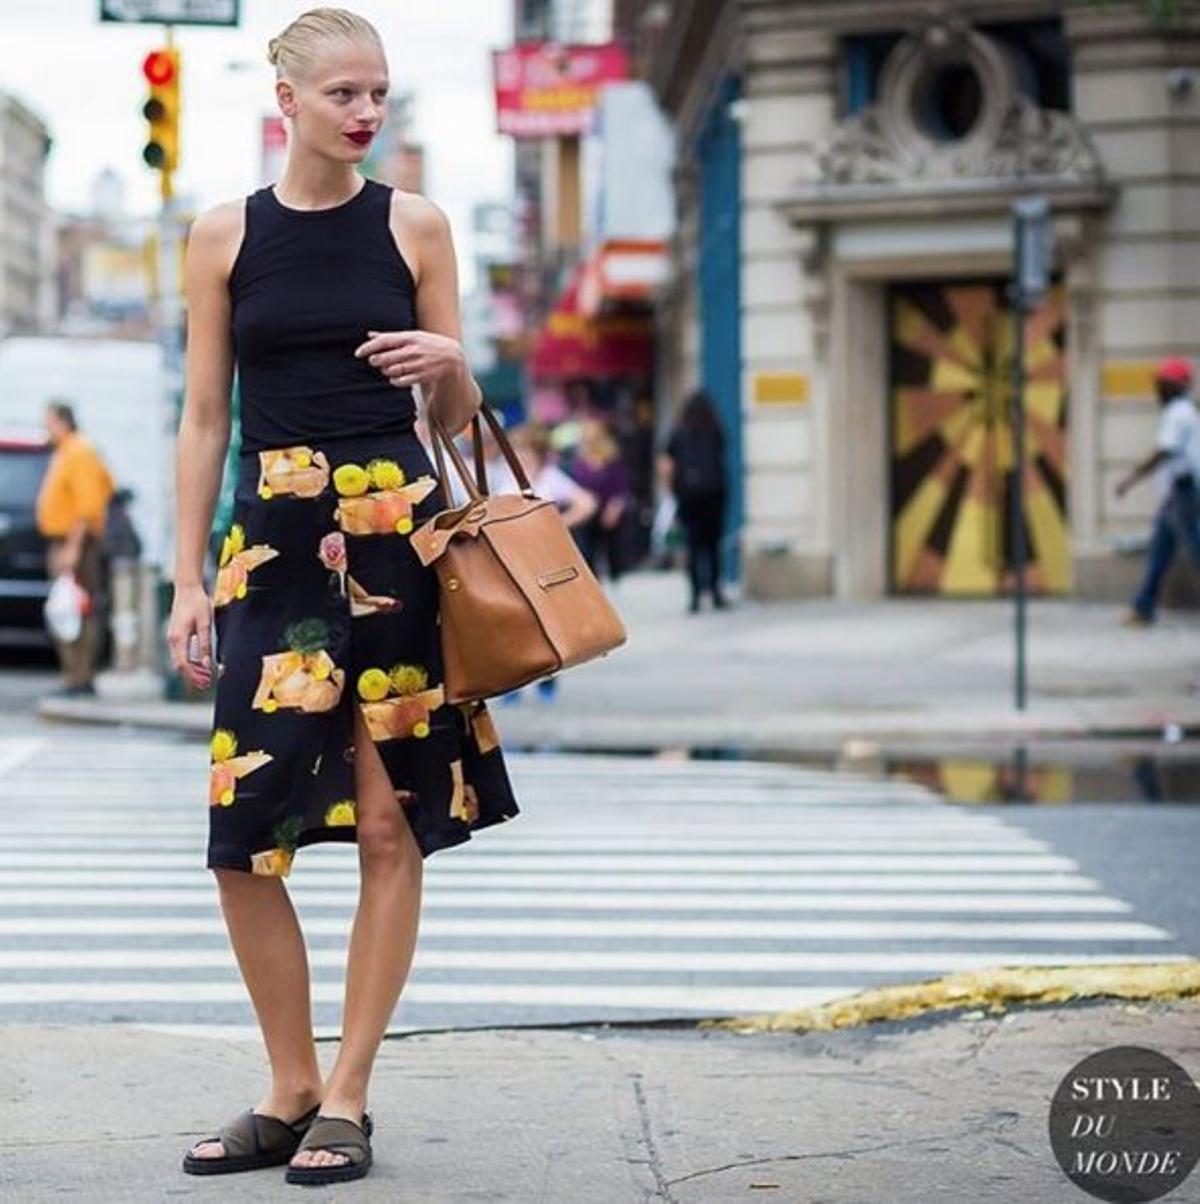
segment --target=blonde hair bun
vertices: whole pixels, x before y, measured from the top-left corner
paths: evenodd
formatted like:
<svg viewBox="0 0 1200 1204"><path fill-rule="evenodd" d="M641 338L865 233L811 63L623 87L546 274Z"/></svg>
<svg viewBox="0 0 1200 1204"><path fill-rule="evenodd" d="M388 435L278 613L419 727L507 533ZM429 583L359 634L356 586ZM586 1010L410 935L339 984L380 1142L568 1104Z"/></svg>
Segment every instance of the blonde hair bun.
<svg viewBox="0 0 1200 1204"><path fill-rule="evenodd" d="M278 35L269 40L267 53L269 62L277 67L277 77L301 78L309 74L319 60L323 44L329 41L356 42L369 42L384 54L382 42L376 29L368 20L346 9L323 7L303 12Z"/></svg>

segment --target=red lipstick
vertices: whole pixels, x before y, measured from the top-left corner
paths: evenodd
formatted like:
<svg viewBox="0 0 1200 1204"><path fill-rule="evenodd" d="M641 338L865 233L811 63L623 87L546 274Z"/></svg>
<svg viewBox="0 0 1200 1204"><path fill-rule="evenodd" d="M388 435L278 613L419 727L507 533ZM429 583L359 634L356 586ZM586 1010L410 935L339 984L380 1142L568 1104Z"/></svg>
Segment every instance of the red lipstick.
<svg viewBox="0 0 1200 1204"><path fill-rule="evenodd" d="M344 135L358 145L363 146L368 145L372 140L374 136L373 131L358 131Z"/></svg>

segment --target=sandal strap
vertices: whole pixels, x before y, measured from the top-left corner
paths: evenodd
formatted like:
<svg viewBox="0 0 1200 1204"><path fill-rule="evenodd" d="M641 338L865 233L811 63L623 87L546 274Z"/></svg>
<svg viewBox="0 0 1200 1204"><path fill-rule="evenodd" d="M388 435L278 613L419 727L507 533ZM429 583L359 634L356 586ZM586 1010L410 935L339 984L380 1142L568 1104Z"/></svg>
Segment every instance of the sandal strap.
<svg viewBox="0 0 1200 1204"><path fill-rule="evenodd" d="M295 1148L302 1129L319 1110L315 1107L295 1121L290 1123L279 1118L247 1110L221 1129L217 1139L221 1141L227 1156L248 1156L260 1153L272 1153Z"/></svg>
<svg viewBox="0 0 1200 1204"><path fill-rule="evenodd" d="M318 1116L308 1128L296 1151L321 1149L344 1154L355 1164L362 1162L370 1151L369 1137L373 1127L370 1117L365 1115L363 1126L345 1118Z"/></svg>

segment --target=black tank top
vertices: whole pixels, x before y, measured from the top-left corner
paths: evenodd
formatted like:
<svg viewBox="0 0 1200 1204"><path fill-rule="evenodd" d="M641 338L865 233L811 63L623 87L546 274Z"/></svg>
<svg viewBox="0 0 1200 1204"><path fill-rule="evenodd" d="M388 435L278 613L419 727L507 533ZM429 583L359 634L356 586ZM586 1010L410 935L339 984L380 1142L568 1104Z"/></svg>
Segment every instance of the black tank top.
<svg viewBox="0 0 1200 1204"><path fill-rule="evenodd" d="M245 234L229 278L234 348L239 379L243 450L254 451L347 435L388 434L412 428L416 412L412 388L394 386L364 358L354 358L354 349L368 339L368 330L389 331L415 327L415 282L388 226L392 188L365 177L363 187L347 202L321 210L299 210L283 205L268 186L245 198Z"/></svg>

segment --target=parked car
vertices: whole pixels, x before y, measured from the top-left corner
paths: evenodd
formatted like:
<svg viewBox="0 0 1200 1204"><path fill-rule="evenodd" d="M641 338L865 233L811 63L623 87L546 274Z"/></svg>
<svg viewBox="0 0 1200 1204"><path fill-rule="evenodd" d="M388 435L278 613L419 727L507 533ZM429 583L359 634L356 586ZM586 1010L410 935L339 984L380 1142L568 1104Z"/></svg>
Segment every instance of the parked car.
<svg viewBox="0 0 1200 1204"><path fill-rule="evenodd" d="M50 456L50 446L46 441L30 437L0 435L0 643L48 644L44 625L43 606L49 591L45 542L35 526L35 502Z"/></svg>

